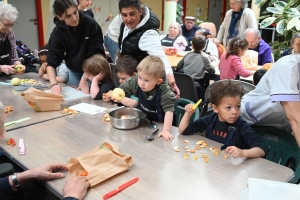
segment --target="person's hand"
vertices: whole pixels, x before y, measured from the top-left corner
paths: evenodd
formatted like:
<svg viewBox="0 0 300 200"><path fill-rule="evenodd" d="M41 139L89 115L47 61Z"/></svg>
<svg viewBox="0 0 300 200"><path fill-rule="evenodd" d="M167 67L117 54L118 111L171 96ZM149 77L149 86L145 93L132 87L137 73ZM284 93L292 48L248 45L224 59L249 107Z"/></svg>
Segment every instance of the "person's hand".
<svg viewBox="0 0 300 200"><path fill-rule="evenodd" d="M243 152L244 151L234 146L230 146L226 148L226 152L230 154L231 156L235 158L238 157L244 157Z"/></svg>
<svg viewBox="0 0 300 200"><path fill-rule="evenodd" d="M17 73L16 72L14 65L1 65L1 72L2 72L8 75L13 74Z"/></svg>
<svg viewBox="0 0 300 200"><path fill-rule="evenodd" d="M47 62L45 62L41 65L40 70L41 70L45 73L47 73L47 66L48 66Z"/></svg>
<svg viewBox="0 0 300 200"><path fill-rule="evenodd" d="M89 94L89 88L88 81L86 80L81 80L77 89L78 91L80 89L83 93L88 94Z"/></svg>
<svg viewBox="0 0 300 200"><path fill-rule="evenodd" d="M99 74L93 77L93 79L94 79L99 82L99 81L103 80L104 76L103 73L99 73Z"/></svg>
<svg viewBox="0 0 300 200"><path fill-rule="evenodd" d="M193 109L194 104L187 104L185 107L185 112L187 112L188 114L192 114L196 111Z"/></svg>
<svg viewBox="0 0 300 200"><path fill-rule="evenodd" d="M180 91L176 84L175 79L173 74L168 74L167 77L168 83L171 88L175 93L176 91L176 98L179 99L180 97Z"/></svg>
<svg viewBox="0 0 300 200"><path fill-rule="evenodd" d="M25 65L20 64L18 64L22 66L22 71L18 72L16 70L16 74L21 74L25 73L26 67ZM15 67L15 66L14 65L14 67Z"/></svg>
<svg viewBox="0 0 300 200"><path fill-rule="evenodd" d="M87 181L85 177L78 177L70 176L67 180L65 185L63 189L63 197L72 197L76 198L80 200L83 199L86 193L88 188L90 185Z"/></svg>
<svg viewBox="0 0 300 200"><path fill-rule="evenodd" d="M108 91L110 92L104 93L103 94L102 98L104 102L110 102L111 100L112 94L112 90Z"/></svg>
<svg viewBox="0 0 300 200"><path fill-rule="evenodd" d="M62 170L68 171L68 169L65 164L59 163L49 163L47 164L46 164L30 170L28 170L32 175L33 178L40 180L48 180L57 179L65 177L64 173L60 172L57 171Z"/></svg>
<svg viewBox="0 0 300 200"><path fill-rule="evenodd" d="M60 85L56 84L58 85L53 85L51 88L51 93L56 94L60 94L61 93L61 89Z"/></svg>
<svg viewBox="0 0 300 200"><path fill-rule="evenodd" d="M166 141L172 140L174 138L172 134L171 136L171 133L168 131L163 131L159 133L158 138L162 136Z"/></svg>

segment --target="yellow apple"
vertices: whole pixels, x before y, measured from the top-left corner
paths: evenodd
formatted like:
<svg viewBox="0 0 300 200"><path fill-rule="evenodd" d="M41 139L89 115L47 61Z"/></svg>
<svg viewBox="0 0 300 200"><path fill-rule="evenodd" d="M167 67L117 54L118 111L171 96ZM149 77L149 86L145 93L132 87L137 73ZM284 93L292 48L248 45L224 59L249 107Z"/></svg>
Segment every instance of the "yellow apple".
<svg viewBox="0 0 300 200"><path fill-rule="evenodd" d="M119 101L121 101L125 96L125 92L120 88L115 88L112 93L113 98Z"/></svg>
<svg viewBox="0 0 300 200"><path fill-rule="evenodd" d="M18 86L20 83L20 79L18 78L14 78L11 80L11 84L14 86Z"/></svg>
<svg viewBox="0 0 300 200"><path fill-rule="evenodd" d="M19 64L15 66L16 71L19 73L23 71L23 66Z"/></svg>

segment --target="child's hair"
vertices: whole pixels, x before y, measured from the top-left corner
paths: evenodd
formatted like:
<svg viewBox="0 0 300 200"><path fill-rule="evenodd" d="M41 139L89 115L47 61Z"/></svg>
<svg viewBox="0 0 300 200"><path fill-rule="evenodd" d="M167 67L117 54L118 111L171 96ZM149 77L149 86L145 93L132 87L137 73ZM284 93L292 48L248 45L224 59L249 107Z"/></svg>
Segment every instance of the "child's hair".
<svg viewBox="0 0 300 200"><path fill-rule="evenodd" d="M103 56L99 54L96 54L87 59L83 62L83 70L86 74L95 76L99 74L99 73L103 73L104 75L103 81L113 81L113 79L110 65L109 64Z"/></svg>
<svg viewBox="0 0 300 200"><path fill-rule="evenodd" d="M254 73L253 78L253 84L256 85L258 84L260 80L268 70L267 70L263 68L262 68L260 69L259 69Z"/></svg>
<svg viewBox="0 0 300 200"><path fill-rule="evenodd" d="M163 78L163 77L165 73L165 69L164 64L161 59L157 56L149 55L141 61L137 67L137 71L140 72L140 71L144 72L149 75L153 75L156 78Z"/></svg>
<svg viewBox="0 0 300 200"><path fill-rule="evenodd" d="M217 106L221 103L222 98L227 97L234 97L239 96L240 98L242 97L244 93L244 89L242 85L234 82L229 79L227 80L219 81L213 84L210 90L211 98L211 103Z"/></svg>
<svg viewBox="0 0 300 200"><path fill-rule="evenodd" d="M117 60L116 62L115 69L115 73L124 73L130 76L131 76L135 73L133 72L137 72L137 69L138 63L132 56L128 55L120 55Z"/></svg>
<svg viewBox="0 0 300 200"><path fill-rule="evenodd" d="M42 47L41 47L39 51L38 50L38 55L39 57L43 55L47 55L48 53L48 51L49 47L47 43Z"/></svg>
<svg viewBox="0 0 300 200"><path fill-rule="evenodd" d="M238 36L229 40L228 51L227 49L226 59L231 55L238 55L238 54L241 48L241 50L243 50L247 49L249 47L249 43L248 42L245 38L241 36Z"/></svg>
<svg viewBox="0 0 300 200"><path fill-rule="evenodd" d="M194 50L194 51L198 51L199 52L204 49L204 48L206 44L206 40L204 36L200 35L195 35L192 39L192 43Z"/></svg>

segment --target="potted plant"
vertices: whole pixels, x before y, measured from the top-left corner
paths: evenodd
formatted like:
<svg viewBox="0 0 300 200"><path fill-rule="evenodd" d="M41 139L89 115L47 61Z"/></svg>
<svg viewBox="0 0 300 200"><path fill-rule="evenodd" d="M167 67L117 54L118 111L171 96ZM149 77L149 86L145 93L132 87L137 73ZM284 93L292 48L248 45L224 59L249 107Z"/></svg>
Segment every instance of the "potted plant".
<svg viewBox="0 0 300 200"><path fill-rule="evenodd" d="M290 47L290 43L293 33L300 31L300 0L289 0L285 1L274 0L270 0L269 5L263 13L265 15L258 18L263 21L259 24L261 28L264 28L274 24L276 25L276 31L279 36L284 36L284 41L280 42L281 41L275 41L270 44L272 48L275 60L279 59L282 51L289 47ZM264 5L268 0L255 0L255 4L260 7Z"/></svg>

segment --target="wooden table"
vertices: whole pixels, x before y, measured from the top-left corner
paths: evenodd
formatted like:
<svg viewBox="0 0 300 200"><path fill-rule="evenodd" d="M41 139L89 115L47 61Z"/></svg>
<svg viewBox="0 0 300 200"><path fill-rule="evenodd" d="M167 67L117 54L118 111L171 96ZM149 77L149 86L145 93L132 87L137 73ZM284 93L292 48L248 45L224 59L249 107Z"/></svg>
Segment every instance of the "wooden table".
<svg viewBox="0 0 300 200"><path fill-rule="evenodd" d="M177 65L180 61L181 59L182 61L183 57L174 55L166 55L166 56L168 59L172 68L177 68Z"/></svg>
<svg viewBox="0 0 300 200"><path fill-rule="evenodd" d="M0 143L0 147L8 155L26 169L30 169L51 161L67 163L70 158L79 156L105 142L117 145L121 152L132 155L133 164L129 171L115 176L89 189L85 199L102 199L103 195L115 189L122 184L136 177L141 178L138 182L111 198L116 200L133 199L172 199L176 200L189 199L239 199L241 192L247 188L247 181L248 177L282 181L289 181L293 176L294 172L288 168L260 158L249 159L238 165L233 164L229 158L225 159L220 152L219 156L215 155L208 150L210 146L220 148L221 144L197 135L183 136L178 134L177 128L172 127L171 132L176 138L172 141L165 141L160 138L148 142L145 137L152 133L147 121L143 121L141 126L133 130L118 130L112 127L110 123L101 121L103 115L92 117L80 114L78 115L65 117L27 127L9 132ZM199 150L194 154L189 154L189 160L184 160L185 147L194 148L198 140L204 140L210 145L202 150L209 158L209 163L204 163ZM5 144L9 136L17 140L24 138L26 149L26 155L20 156L18 146L12 147ZM66 178L47 182L47 186L60 198ZM179 145L181 152L175 152L172 147ZM198 155L198 160L194 161L191 155ZM162 123L157 125L162 130ZM189 140L189 143L184 143L184 140ZM99 106L101 101L97 101Z"/></svg>

